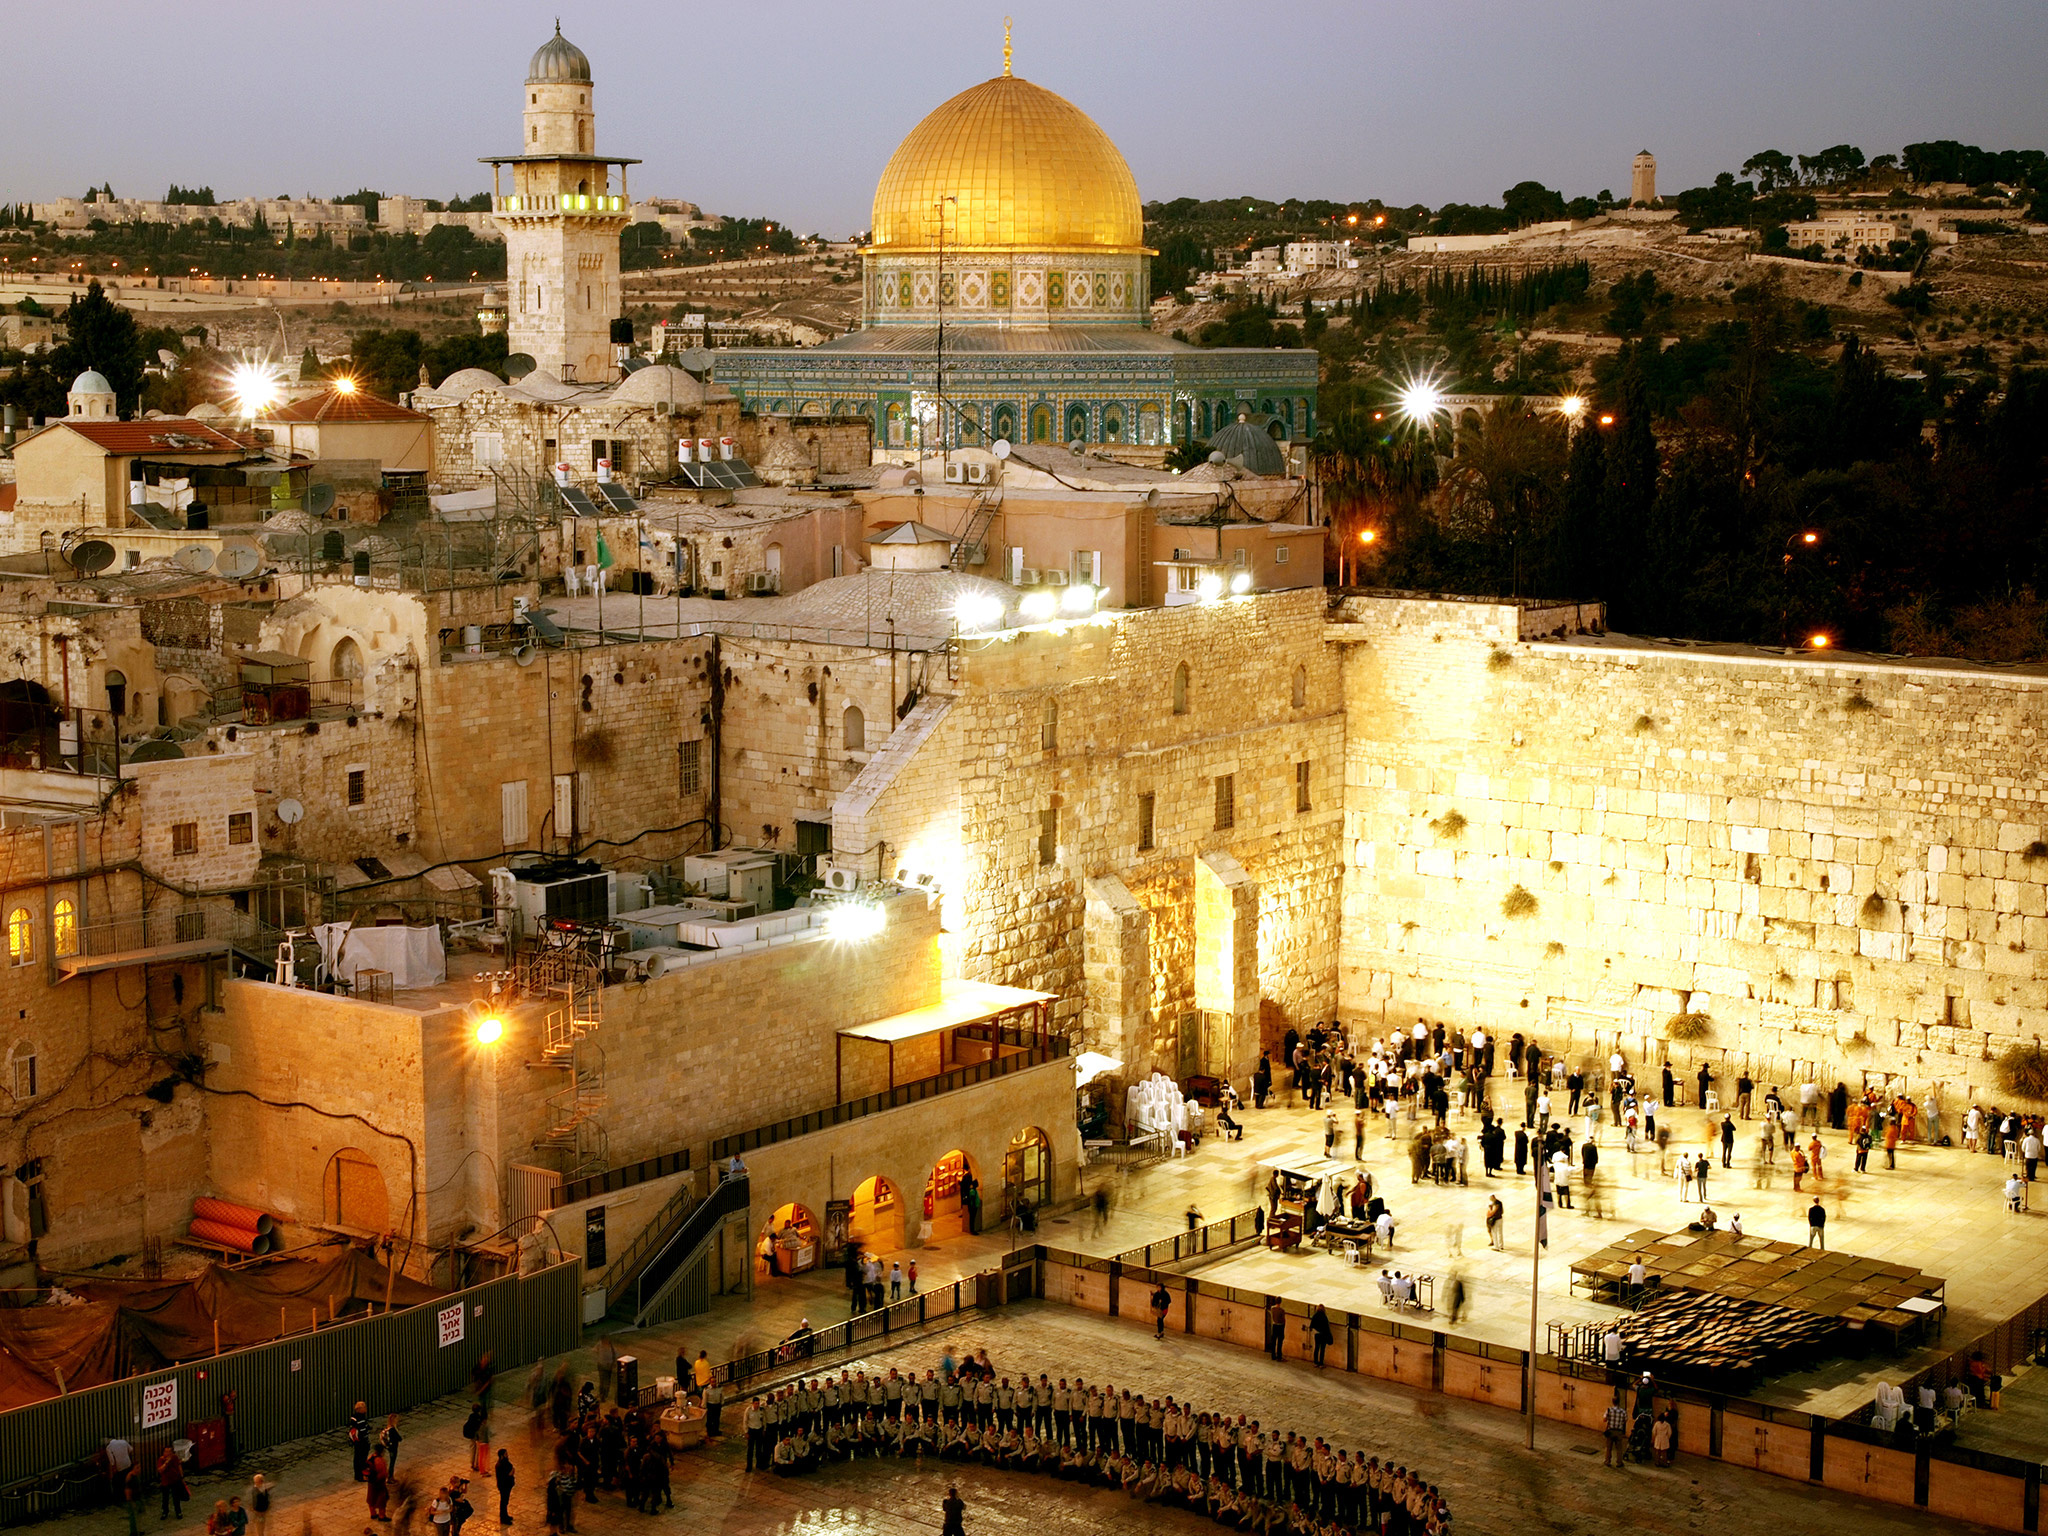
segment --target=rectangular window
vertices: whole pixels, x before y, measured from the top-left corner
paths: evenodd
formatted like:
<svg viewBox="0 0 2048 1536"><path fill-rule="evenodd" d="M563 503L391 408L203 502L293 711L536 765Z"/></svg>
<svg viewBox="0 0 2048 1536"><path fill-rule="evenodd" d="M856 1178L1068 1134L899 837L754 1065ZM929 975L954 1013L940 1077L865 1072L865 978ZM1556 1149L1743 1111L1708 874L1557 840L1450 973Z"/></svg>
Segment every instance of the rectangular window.
<svg viewBox="0 0 2048 1536"><path fill-rule="evenodd" d="M174 856L185 856L197 854L198 849L198 824L194 822L173 824L171 830L172 852Z"/></svg>
<svg viewBox="0 0 2048 1536"><path fill-rule="evenodd" d="M1273 558L1275 565L1289 563L1290 553L1290 546L1283 544L1274 546Z"/></svg>
<svg viewBox="0 0 2048 1536"><path fill-rule="evenodd" d="M1071 559L1071 578L1075 583L1099 586L1101 582L1101 552L1094 550L1074 550Z"/></svg>
<svg viewBox="0 0 2048 1536"><path fill-rule="evenodd" d="M1232 551L1232 565L1241 570L1247 566L1248 551L1241 546Z"/></svg>
<svg viewBox="0 0 2048 1536"><path fill-rule="evenodd" d="M701 758L702 742L697 740L681 742L678 748L680 793L686 796L698 794L701 790Z"/></svg>
<svg viewBox="0 0 2048 1536"><path fill-rule="evenodd" d="M500 431L479 431L473 435L474 457L478 467L498 465L504 463L504 434Z"/></svg>
<svg viewBox="0 0 2048 1536"><path fill-rule="evenodd" d="M1058 845L1058 829L1059 813L1057 808L1049 808L1039 812L1038 862L1041 867L1055 864Z"/></svg>
<svg viewBox="0 0 2048 1536"><path fill-rule="evenodd" d="M1218 775L1215 780L1215 830L1225 830L1234 827L1234 775Z"/></svg>
<svg viewBox="0 0 2048 1536"><path fill-rule="evenodd" d="M1155 845L1155 795L1151 792L1145 792L1138 795L1138 827L1137 846L1140 851L1152 850Z"/></svg>
<svg viewBox="0 0 2048 1536"><path fill-rule="evenodd" d="M359 768L347 769L346 784L346 804L352 808L364 806L366 799L366 771Z"/></svg>
<svg viewBox="0 0 2048 1536"><path fill-rule="evenodd" d="M13 1058L13 1094L16 1099L31 1099L37 1094L37 1080L36 1057L32 1051L24 1052L18 1047Z"/></svg>
<svg viewBox="0 0 2048 1536"><path fill-rule="evenodd" d="M227 840L230 845L243 845L253 842L253 813L244 812L230 814L227 819Z"/></svg>
<svg viewBox="0 0 2048 1536"><path fill-rule="evenodd" d="M844 575L844 553L843 546L835 544L831 548L831 576L836 577Z"/></svg>
<svg viewBox="0 0 2048 1536"><path fill-rule="evenodd" d="M501 839L504 846L510 848L522 847L527 843L529 831L528 790L527 780L501 782Z"/></svg>
<svg viewBox="0 0 2048 1536"><path fill-rule="evenodd" d="M1295 801L1297 814L1308 812L1311 808L1310 787L1310 762L1304 761L1295 764Z"/></svg>

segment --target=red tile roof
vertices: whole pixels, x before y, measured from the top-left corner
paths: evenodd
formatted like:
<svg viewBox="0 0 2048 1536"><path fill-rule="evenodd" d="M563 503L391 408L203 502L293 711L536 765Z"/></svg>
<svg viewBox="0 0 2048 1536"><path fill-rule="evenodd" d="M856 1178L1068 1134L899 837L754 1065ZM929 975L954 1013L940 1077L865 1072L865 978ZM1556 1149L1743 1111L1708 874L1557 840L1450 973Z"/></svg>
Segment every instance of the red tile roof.
<svg viewBox="0 0 2048 1536"><path fill-rule="evenodd" d="M423 423L431 420L426 415L360 390L345 392L331 389L320 394L279 406L264 415L265 422L308 424L315 423Z"/></svg>
<svg viewBox="0 0 2048 1536"><path fill-rule="evenodd" d="M123 422L58 421L51 424L71 429L109 454L126 455L161 453L223 453L240 455L248 451L236 439L203 422L189 419L159 419Z"/></svg>

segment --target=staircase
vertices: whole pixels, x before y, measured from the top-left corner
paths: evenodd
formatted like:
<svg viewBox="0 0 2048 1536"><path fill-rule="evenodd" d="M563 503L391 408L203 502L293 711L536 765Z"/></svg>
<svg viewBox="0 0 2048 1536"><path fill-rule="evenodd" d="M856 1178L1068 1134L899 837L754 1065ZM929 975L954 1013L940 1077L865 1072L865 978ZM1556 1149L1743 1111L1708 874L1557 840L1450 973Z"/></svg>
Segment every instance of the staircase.
<svg viewBox="0 0 2048 1536"><path fill-rule="evenodd" d="M955 570L985 564L987 556L985 540L1000 505L1000 497L994 488L977 491L970 506L966 523L953 552L950 563Z"/></svg>
<svg viewBox="0 0 2048 1536"><path fill-rule="evenodd" d="M637 1304L638 1293L634 1285L648 1265L676 1235L698 1202L686 1177L668 1200L628 1246L602 1273L599 1280L605 1289L608 1315L616 1315L622 1302L631 1299Z"/></svg>
<svg viewBox="0 0 2048 1536"><path fill-rule="evenodd" d="M692 1209L671 1238L654 1251L631 1286L619 1299L631 1310L633 1328L676 1320L708 1309L710 1296L709 1251L726 1216L748 1210L749 1182L743 1177L724 1181Z"/></svg>
<svg viewBox="0 0 2048 1536"><path fill-rule="evenodd" d="M598 1114L606 1105L604 1048L595 1037L602 1022L602 975L593 959L578 946L536 948L522 962L520 983L529 995L545 997L555 1002L543 1016L542 1066L566 1071L565 1085L548 1096L549 1128L534 1144L536 1149L555 1152L564 1160L563 1178L576 1179L608 1166L608 1142Z"/></svg>

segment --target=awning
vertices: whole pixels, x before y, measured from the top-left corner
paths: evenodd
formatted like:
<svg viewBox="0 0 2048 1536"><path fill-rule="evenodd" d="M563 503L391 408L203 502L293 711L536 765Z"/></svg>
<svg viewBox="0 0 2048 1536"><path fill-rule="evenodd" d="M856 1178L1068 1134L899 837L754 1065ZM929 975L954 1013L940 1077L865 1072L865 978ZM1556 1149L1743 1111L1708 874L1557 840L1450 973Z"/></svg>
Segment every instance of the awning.
<svg viewBox="0 0 2048 1536"><path fill-rule="evenodd" d="M969 980L944 980L941 1000L926 1007L840 1031L841 1037L893 1043L950 1028L983 1022L1006 1012L1052 1001L1056 994Z"/></svg>

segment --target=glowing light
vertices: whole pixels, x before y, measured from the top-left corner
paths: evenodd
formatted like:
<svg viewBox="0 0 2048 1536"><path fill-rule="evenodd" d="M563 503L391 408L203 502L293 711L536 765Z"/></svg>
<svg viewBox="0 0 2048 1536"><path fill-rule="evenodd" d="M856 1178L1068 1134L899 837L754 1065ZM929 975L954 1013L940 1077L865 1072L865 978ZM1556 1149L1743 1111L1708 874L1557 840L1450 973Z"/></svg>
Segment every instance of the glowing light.
<svg viewBox="0 0 2048 1536"><path fill-rule="evenodd" d="M1029 622L1041 622L1051 619L1058 610L1059 600L1054 592L1042 589L1028 592L1019 603L1019 614Z"/></svg>
<svg viewBox="0 0 2048 1536"><path fill-rule="evenodd" d="M1445 409L1445 399L1442 391L1433 378L1415 379L1403 387L1397 398L1397 405L1402 415L1415 424L1427 424Z"/></svg>
<svg viewBox="0 0 2048 1536"><path fill-rule="evenodd" d="M250 358L236 365L229 375L229 392L243 415L252 419L274 405L280 397L281 391L279 370L269 361Z"/></svg>
<svg viewBox="0 0 2048 1536"><path fill-rule="evenodd" d="M495 1043L502 1037L503 1023L499 1017L492 1015L479 1020L475 1027L475 1038L480 1045L490 1045Z"/></svg>
<svg viewBox="0 0 2048 1536"><path fill-rule="evenodd" d="M1098 589L1088 583L1070 584L1061 595L1060 606L1063 611L1072 615L1085 615L1092 612L1100 596Z"/></svg>
<svg viewBox="0 0 2048 1536"><path fill-rule="evenodd" d="M882 933L886 925L885 913L879 905L862 902L836 903L825 918L824 929L827 936L837 941L856 942L868 940Z"/></svg>
<svg viewBox="0 0 2048 1536"><path fill-rule="evenodd" d="M1197 584L1197 590L1201 598L1206 601L1214 601L1222 595L1225 589L1225 584L1222 576L1214 572L1209 572L1202 575Z"/></svg>
<svg viewBox="0 0 2048 1536"><path fill-rule="evenodd" d="M1832 643L1830 635L1825 632L1816 632L1809 637L1809 646L1814 649L1827 649Z"/></svg>
<svg viewBox="0 0 2048 1536"><path fill-rule="evenodd" d="M1244 595L1252 589L1253 579L1250 573L1241 571L1235 574L1230 580L1230 590L1233 595Z"/></svg>
<svg viewBox="0 0 2048 1536"><path fill-rule="evenodd" d="M955 617L964 632L989 630L1000 626L1006 607L1000 598L984 593L972 593L961 598L955 609Z"/></svg>
<svg viewBox="0 0 2048 1536"><path fill-rule="evenodd" d="M1376 541L1378 536L1375 530L1368 529L1361 532L1359 537L1362 544L1370 545Z"/></svg>
<svg viewBox="0 0 2048 1536"><path fill-rule="evenodd" d="M333 386L335 393L345 396L352 395L357 391L358 385L354 378L345 375L334 379Z"/></svg>
<svg viewBox="0 0 2048 1536"><path fill-rule="evenodd" d="M1561 400L1558 407L1559 413L1575 421L1585 413L1587 406L1586 400L1582 396L1572 395Z"/></svg>
<svg viewBox="0 0 2048 1536"><path fill-rule="evenodd" d="M1614 425L1615 417L1610 413L1602 413L1597 420L1602 427Z"/></svg>
<svg viewBox="0 0 2048 1536"><path fill-rule="evenodd" d="M1819 540L1819 534L1815 532L1810 531L1802 534L1802 543L1809 545L1816 544Z"/></svg>

